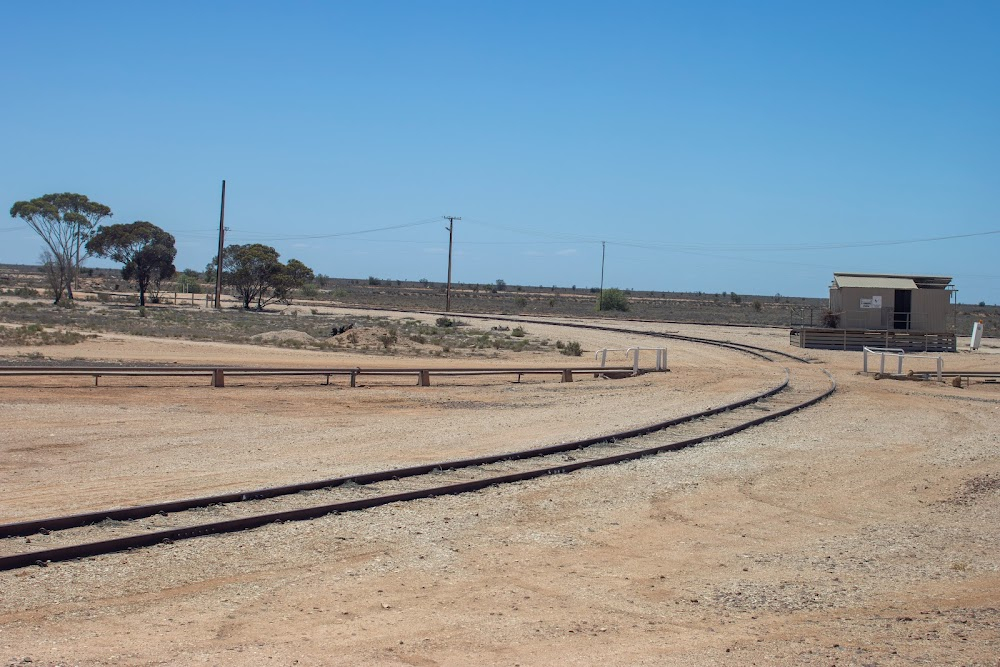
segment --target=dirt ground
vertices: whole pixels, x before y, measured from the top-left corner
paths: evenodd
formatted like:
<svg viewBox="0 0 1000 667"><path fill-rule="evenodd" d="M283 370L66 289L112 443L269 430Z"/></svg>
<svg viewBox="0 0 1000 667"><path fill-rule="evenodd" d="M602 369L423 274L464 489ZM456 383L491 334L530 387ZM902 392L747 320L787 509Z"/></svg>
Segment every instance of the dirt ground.
<svg viewBox="0 0 1000 667"><path fill-rule="evenodd" d="M459 496L440 498L0 574L0 664L65 665L342 665L589 664L772 665L1000 665L1000 385L877 380L860 374L861 354L790 349L786 330L626 323L630 327L736 340L809 355L835 375L839 392L814 408L726 439L667 455ZM749 395L782 380L782 368L734 352L670 341L670 372L617 381L443 380L423 389L399 380L365 382L358 388L306 378L247 381L216 390L199 381L102 378L99 388L88 378L20 382L0 377L0 522L297 481L556 442L661 420ZM408 360L102 334L77 345L43 349L50 359L277 365L401 365ZM514 365L588 364L597 348L660 344L645 336L573 331L586 350L584 358L509 354L492 363ZM945 354L945 368L1000 368L1000 354ZM557 325L530 325L530 334L567 337Z"/></svg>

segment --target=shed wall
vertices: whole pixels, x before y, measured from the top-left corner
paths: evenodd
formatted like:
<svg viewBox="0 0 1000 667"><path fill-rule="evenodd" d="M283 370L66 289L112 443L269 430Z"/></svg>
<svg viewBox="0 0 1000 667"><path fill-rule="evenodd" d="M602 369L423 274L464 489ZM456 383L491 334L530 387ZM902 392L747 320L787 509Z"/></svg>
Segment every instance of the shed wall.
<svg viewBox="0 0 1000 667"><path fill-rule="evenodd" d="M950 297L951 293L945 290L929 289L920 289L915 291L912 297L912 330L942 332L948 330L948 315L950 311Z"/></svg>
<svg viewBox="0 0 1000 667"><path fill-rule="evenodd" d="M832 287L830 291L830 307L832 311L842 313L838 329L885 329L887 325L891 326L896 290L889 288L842 288ZM911 331L940 332L948 331L948 317L950 313L950 292L946 290L930 289L912 290L910 327ZM862 299L869 299L875 296L882 296L883 309L861 309L860 304Z"/></svg>
<svg viewBox="0 0 1000 667"><path fill-rule="evenodd" d="M831 306L834 312L843 312L838 328L845 329L881 329L886 327L882 309L861 309L860 304L862 299L869 299L875 296L881 296L883 307L891 308L894 302L895 290L888 288L831 288ZM837 305L833 306L836 301Z"/></svg>

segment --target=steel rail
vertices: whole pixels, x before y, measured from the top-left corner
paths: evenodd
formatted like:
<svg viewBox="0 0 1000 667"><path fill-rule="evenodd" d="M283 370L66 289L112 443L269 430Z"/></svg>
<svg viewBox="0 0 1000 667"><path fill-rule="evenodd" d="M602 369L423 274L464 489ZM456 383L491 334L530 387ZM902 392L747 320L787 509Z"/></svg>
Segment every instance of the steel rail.
<svg viewBox="0 0 1000 667"><path fill-rule="evenodd" d="M115 509L111 509L14 523L0 524L0 539L32 535L42 530L61 530L93 524L105 520L131 520L151 517L162 512L177 512L220 504L273 498L308 491L340 486L349 483L362 485L427 474L437 470L466 468L510 460L517 460L576 450L604 442L627 439L649 434L688 422L714 415L758 402L785 390L790 382L787 371L783 382L765 391L739 401L642 427L559 444L485 456L454 460L287 485Z"/></svg>
<svg viewBox="0 0 1000 667"><path fill-rule="evenodd" d="M668 451L674 451L713 439L724 437L795 412L825 399L836 390L836 383L831 374L823 369L831 384L823 393L785 409L705 435L664 445L631 451L611 456L424 489L375 497L153 532L138 535L0 557L0 571L38 564L88 557L204 535L241 531L276 522L311 519L331 513L364 509L395 502L468 492L499 484L525 480L553 474L561 474L584 468L608 465ZM784 383L753 397L698 413L619 433L529 450L366 474L257 491L263 495L247 492L214 497L239 496L238 500L252 500L330 487L349 482L360 484L425 474L445 469L455 469L574 450L595 444L645 435L681 423L735 409L781 392L789 386L788 368ZM107 511L0 526L0 537L24 535L30 524L35 524L29 535L42 529L54 530L85 525L113 517ZM579 327L673 338L733 349L770 360L763 352L782 354L804 363L808 360L765 348L720 341L652 332L632 331L592 325L575 325ZM115 510L111 512L137 512L146 516L149 509L156 507L152 514L168 511L165 507L178 511L204 505L180 506L204 498ZM83 522L59 527L53 521Z"/></svg>
<svg viewBox="0 0 1000 667"><path fill-rule="evenodd" d="M495 315L460 313L445 313L437 311L409 310L385 308L368 308L372 310L405 313L458 317L473 319L535 324L553 326L643 335L713 345L749 354L770 361L774 361L765 354L771 353L803 363L811 363L810 359L770 348L735 342L667 333L607 326L603 325L516 317L501 314ZM728 326L723 324L704 323L708 326ZM634 320L638 322L657 323L650 320Z"/></svg>
<svg viewBox="0 0 1000 667"><path fill-rule="evenodd" d="M1000 377L1000 370L970 371L954 370L948 371L943 369L940 373L941 377L954 377L958 376L979 378L984 377ZM936 370L913 370L909 372L916 376L932 376L940 374Z"/></svg>
<svg viewBox="0 0 1000 667"><path fill-rule="evenodd" d="M710 440L721 438L788 415L823 400L836 390L836 382L824 368L831 385L821 393L787 408L700 436L662 445L634 450L610 456L540 468L509 474L490 476L475 480L328 504L164 530L123 537L0 557L0 571L32 565L94 556L212 534L220 534L250 529L273 523L312 519L329 514L365 509L397 502L470 492L501 484L527 480L555 474L564 474L581 469L609 465L669 451L675 451ZM721 406L715 410L723 413L729 406ZM439 464L428 472L444 470Z"/></svg>

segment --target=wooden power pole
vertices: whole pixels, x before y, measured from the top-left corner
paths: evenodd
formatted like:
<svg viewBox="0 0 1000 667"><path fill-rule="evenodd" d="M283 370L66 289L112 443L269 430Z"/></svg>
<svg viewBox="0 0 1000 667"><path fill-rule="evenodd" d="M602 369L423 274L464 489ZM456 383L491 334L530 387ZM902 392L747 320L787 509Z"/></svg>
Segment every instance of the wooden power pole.
<svg viewBox="0 0 1000 667"><path fill-rule="evenodd" d="M604 310L603 309L603 293L604 275L605 253L605 241L602 241L602 252L601 275L599 298L598 309L600 311Z"/></svg>
<svg viewBox="0 0 1000 667"><path fill-rule="evenodd" d="M461 217L451 216L441 216L445 219L449 220L449 225L448 229L449 233L449 241L448 264L447 276L446 297L446 312L450 312L450 297L452 273L452 258L453 236L453 224L455 220L461 220Z"/></svg>
<svg viewBox="0 0 1000 667"><path fill-rule="evenodd" d="M214 306L217 310L221 308L222 270L223 264L224 233L225 229L224 222L225 206L226 181L222 180L222 186L221 203L219 233L217 264L217 269Z"/></svg>

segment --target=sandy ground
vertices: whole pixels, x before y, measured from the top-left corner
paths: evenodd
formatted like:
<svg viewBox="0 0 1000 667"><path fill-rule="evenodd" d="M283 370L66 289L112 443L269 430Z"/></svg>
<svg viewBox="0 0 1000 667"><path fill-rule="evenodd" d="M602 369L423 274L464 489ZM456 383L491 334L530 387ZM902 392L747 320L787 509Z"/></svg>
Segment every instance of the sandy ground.
<svg viewBox="0 0 1000 667"><path fill-rule="evenodd" d="M840 389L830 400L789 418L679 453L456 497L442 498L0 574L0 664L437 665L491 664L878 665L1000 665L1000 385L979 383L962 389L947 384L881 380L859 375L862 354L793 350L784 330L627 323L631 327L737 340L807 354L835 375ZM355 389L300 379L212 388L184 380L174 383L62 380L21 387L6 379L1 383L0 520L8 521L85 509L301 480L559 441L655 421L742 397L781 380L782 369L736 353L670 342L670 372L626 380L445 382L429 388L375 382ZM316 352L104 336L72 347L43 350L51 358L204 363L314 364ZM656 339L574 331L586 350L654 344ZM997 354L945 354L945 368L1000 368ZM566 357L502 358L501 364L560 365ZM555 325L531 325L529 333L567 338ZM337 364L371 365L375 360L337 354Z"/></svg>

